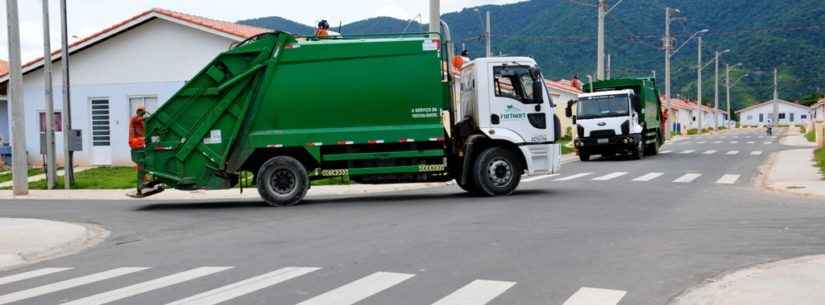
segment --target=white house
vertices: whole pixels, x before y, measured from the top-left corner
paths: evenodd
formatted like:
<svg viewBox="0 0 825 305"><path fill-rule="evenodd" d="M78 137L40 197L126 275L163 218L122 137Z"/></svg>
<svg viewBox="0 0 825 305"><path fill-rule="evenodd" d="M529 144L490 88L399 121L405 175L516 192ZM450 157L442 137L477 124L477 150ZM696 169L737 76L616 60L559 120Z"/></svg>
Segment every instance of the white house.
<svg viewBox="0 0 825 305"><path fill-rule="evenodd" d="M219 53L228 49L231 45L270 30L199 17L162 9L151 9L103 30L70 45L72 121L73 128L82 130L83 151L74 154L78 165L124 165L131 164L128 142L128 120L138 106L145 106L150 113L168 99ZM43 58L24 65L23 72L27 149L31 163L40 163L40 154L39 135L44 128ZM52 59L54 63L55 121L58 152L62 152L63 140L61 124L62 114L61 74L62 62L59 53L54 53ZM0 101L0 127L1 137L8 138L9 109L6 102ZM4 92L9 77L6 72L0 75L0 95ZM63 154L58 154L59 163L63 162Z"/></svg>
<svg viewBox="0 0 825 305"><path fill-rule="evenodd" d="M684 134L690 129L699 129L699 115L702 115L702 128L718 128L725 127L728 122L728 116L725 111L706 106L699 107L695 101L691 101L678 98L671 98L671 107L670 114L671 130ZM661 97L662 101L666 101L665 97Z"/></svg>
<svg viewBox="0 0 825 305"><path fill-rule="evenodd" d="M568 101L578 99L578 95L582 93L582 90L575 86L570 80L548 81L546 83L551 95L551 97L556 106L555 113L559 118L561 125L562 136L568 136L567 131L575 132L575 130L572 126L572 120L566 117L565 111Z"/></svg>
<svg viewBox="0 0 825 305"><path fill-rule="evenodd" d="M820 123L825 122L825 98L822 98L824 99L818 101L818 102L811 106L811 110L812 120Z"/></svg>
<svg viewBox="0 0 825 305"><path fill-rule="evenodd" d="M0 86L0 146L2 146L9 142L9 137L10 133L9 126L9 116L6 114L9 113L8 104L6 100L6 90L5 86ZM0 58L0 76L4 75L8 73L8 63Z"/></svg>
<svg viewBox="0 0 825 305"><path fill-rule="evenodd" d="M773 121L774 109L774 105L776 105L778 114L777 125L800 125L809 123L812 118L811 108L798 104L778 99L774 99L745 108L738 111L740 125L744 127L759 127L767 125Z"/></svg>

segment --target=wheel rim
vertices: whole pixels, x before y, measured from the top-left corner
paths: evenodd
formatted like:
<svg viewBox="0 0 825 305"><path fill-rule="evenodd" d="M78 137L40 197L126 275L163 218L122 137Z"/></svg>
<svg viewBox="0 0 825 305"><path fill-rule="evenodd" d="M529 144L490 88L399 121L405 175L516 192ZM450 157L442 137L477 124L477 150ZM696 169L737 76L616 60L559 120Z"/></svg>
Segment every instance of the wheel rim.
<svg viewBox="0 0 825 305"><path fill-rule="evenodd" d="M270 180L270 185L273 191L279 194L288 194L294 191L296 187L297 183L296 175L292 172L286 169L277 169L272 173Z"/></svg>
<svg viewBox="0 0 825 305"><path fill-rule="evenodd" d="M496 187L500 187L509 184L513 177L513 171L512 167L510 163L504 160L495 160L489 163L488 170L488 178Z"/></svg>

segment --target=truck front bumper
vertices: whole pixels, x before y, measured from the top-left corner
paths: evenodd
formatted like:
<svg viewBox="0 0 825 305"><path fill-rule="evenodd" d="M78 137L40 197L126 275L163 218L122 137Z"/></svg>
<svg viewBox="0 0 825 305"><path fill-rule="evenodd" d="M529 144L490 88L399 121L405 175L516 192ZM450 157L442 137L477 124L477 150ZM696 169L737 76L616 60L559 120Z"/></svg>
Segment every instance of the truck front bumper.
<svg viewBox="0 0 825 305"><path fill-rule="evenodd" d="M606 137L594 138L596 137L577 138L574 143L575 147L578 151L585 151L592 154L607 153L618 153L631 151L635 149L640 141L642 141L642 136L638 134L632 135L621 135Z"/></svg>

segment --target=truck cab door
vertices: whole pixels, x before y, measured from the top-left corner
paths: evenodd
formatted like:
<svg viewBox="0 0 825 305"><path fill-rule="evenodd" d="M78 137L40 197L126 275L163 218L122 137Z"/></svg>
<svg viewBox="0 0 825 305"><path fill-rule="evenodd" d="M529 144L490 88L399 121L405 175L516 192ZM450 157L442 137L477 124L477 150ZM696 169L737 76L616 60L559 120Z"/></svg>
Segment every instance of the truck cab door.
<svg viewBox="0 0 825 305"><path fill-rule="evenodd" d="M554 112L548 91L538 70L526 65L492 65L492 72L491 97L489 107L490 111L489 130L494 130L497 134L489 136L494 138L507 139L514 143L527 144L549 143L554 141Z"/></svg>

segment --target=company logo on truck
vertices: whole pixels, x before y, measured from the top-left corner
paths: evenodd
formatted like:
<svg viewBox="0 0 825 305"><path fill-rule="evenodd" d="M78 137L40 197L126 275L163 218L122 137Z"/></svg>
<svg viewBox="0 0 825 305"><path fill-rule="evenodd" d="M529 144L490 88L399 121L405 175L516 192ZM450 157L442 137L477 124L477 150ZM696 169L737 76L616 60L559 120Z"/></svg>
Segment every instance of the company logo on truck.
<svg viewBox="0 0 825 305"><path fill-rule="evenodd" d="M511 104L507 105L505 110L501 117L502 120L522 120L527 118L527 114L525 113L520 109Z"/></svg>
<svg viewBox="0 0 825 305"><path fill-rule="evenodd" d="M420 108L415 108L411 109L411 117L415 119L430 118L436 118L440 117L440 109L436 107L418 107Z"/></svg>

